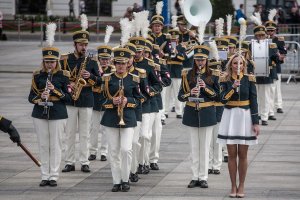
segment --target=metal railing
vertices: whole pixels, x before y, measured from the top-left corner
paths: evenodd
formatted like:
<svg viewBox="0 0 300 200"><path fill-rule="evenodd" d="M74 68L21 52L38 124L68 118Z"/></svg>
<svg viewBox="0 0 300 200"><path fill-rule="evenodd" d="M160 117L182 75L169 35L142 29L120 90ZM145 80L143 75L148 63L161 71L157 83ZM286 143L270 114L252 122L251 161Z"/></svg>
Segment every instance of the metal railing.
<svg viewBox="0 0 300 200"><path fill-rule="evenodd" d="M297 84L296 77L300 75L300 64L299 59L300 55L300 51L296 51L298 50L296 49L300 50L300 46L299 42L293 41L285 41L286 44L291 44L295 46L296 48L289 48L291 49L287 51L287 55L286 56L285 61L281 66L282 73L282 77L288 77L287 82L285 83L289 84L289 83L292 79Z"/></svg>

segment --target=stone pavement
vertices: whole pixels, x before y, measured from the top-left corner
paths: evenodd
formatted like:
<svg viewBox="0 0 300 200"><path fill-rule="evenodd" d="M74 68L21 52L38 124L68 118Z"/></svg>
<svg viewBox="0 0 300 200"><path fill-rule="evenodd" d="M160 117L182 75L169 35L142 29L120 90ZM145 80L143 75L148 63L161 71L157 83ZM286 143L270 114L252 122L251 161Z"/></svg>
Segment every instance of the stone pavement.
<svg viewBox="0 0 300 200"><path fill-rule="evenodd" d="M191 173L189 161L189 136L181 122L176 117L172 112L163 130L161 146L160 171L151 171L149 175L143 175L138 183L133 183L130 192L126 193L121 192L115 193L110 192L112 181L109 163L97 160L90 163L92 172L88 174L80 172L80 165L76 163L76 171L71 173L61 173L57 188L46 187L41 189L38 185L40 181L40 170L25 154L22 150L10 141L7 133L0 133L0 200L10 200L31 199L35 200L46 199L64 200L95 199L141 199L145 200L156 199L216 200L227 199L230 187L230 183L227 166L224 162L220 175L209 175L209 189L194 188L190 190L186 187L191 178ZM251 146L249 152L249 167L246 182L246 199L265 200L270 199L300 199L300 173L299 169L300 163L300 88L298 84L292 83L288 85L283 84L284 109L285 113L276 115L277 121L271 121L267 127L261 127L261 134L259 138L259 145ZM9 43L0 43L0 113L11 120L20 133L23 144L29 148L38 159L37 140L31 117L32 105L27 101L31 80L30 72L39 66L41 57L38 43ZM67 51L69 44L60 43L59 47Z"/></svg>

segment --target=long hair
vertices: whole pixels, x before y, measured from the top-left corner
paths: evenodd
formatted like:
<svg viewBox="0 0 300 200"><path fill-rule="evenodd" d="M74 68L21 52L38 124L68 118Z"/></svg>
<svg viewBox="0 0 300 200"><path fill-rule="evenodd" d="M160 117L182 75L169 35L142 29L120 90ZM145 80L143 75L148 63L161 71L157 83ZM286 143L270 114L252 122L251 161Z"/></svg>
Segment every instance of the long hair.
<svg viewBox="0 0 300 200"><path fill-rule="evenodd" d="M229 60L226 66L227 78L227 80L231 80L230 79L233 73L232 68L232 63L234 59L235 58L240 57L242 59L243 63L243 71L240 71L244 74L247 74L247 63L244 57L236 53L237 54L232 55Z"/></svg>
<svg viewBox="0 0 300 200"><path fill-rule="evenodd" d="M56 73L56 72L61 70L61 65L59 61L60 60L56 60L56 66L54 70L53 69L51 73L53 74ZM45 64L45 61L42 61L41 66L41 71L43 72L47 72Z"/></svg>
<svg viewBox="0 0 300 200"><path fill-rule="evenodd" d="M191 79L189 80L189 84L193 84L197 82L196 81L195 79L197 75L197 72L199 69L195 62L195 61L194 59L194 63L191 74ZM212 73L208 66L208 59L206 59L206 63L204 67L205 67L205 73L207 76L205 80L205 82L209 84L210 83L213 81L211 79Z"/></svg>

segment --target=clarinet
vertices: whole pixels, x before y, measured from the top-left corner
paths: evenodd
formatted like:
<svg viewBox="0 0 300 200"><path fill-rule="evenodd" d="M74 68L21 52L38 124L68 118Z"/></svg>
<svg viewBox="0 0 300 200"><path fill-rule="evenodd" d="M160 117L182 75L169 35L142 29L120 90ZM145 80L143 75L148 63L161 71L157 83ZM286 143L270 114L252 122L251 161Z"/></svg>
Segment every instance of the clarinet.
<svg viewBox="0 0 300 200"><path fill-rule="evenodd" d="M199 87L199 92L195 95L198 99L201 94L200 90L201 90L199 81L200 83L201 80L201 73L199 69L199 73L198 73L196 81L197 81L196 86L198 89ZM195 110L199 110L200 106L200 102L196 102Z"/></svg>
<svg viewBox="0 0 300 200"><path fill-rule="evenodd" d="M48 105L48 97L46 97L44 106L43 115L48 115L49 108ZM48 80L49 82L51 78L51 69L50 71L49 69L47 78L46 83L45 90L43 91L48 91L49 92L48 84Z"/></svg>

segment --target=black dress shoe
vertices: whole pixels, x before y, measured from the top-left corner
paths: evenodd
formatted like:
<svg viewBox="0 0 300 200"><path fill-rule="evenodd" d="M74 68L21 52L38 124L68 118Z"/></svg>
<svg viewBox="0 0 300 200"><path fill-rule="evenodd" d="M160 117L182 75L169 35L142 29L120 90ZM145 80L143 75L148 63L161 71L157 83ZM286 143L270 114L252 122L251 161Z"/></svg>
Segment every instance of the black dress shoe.
<svg viewBox="0 0 300 200"><path fill-rule="evenodd" d="M165 120L161 120L162 125L166 125Z"/></svg>
<svg viewBox="0 0 300 200"><path fill-rule="evenodd" d="M275 120L277 119L273 116L269 116L268 119L271 120Z"/></svg>
<svg viewBox="0 0 300 200"><path fill-rule="evenodd" d="M137 171L138 174L143 174L144 170L144 166L139 164Z"/></svg>
<svg viewBox="0 0 300 200"><path fill-rule="evenodd" d="M172 107L171 112L175 112L175 107Z"/></svg>
<svg viewBox="0 0 300 200"><path fill-rule="evenodd" d="M168 118L168 114L165 114L165 117Z"/></svg>
<svg viewBox="0 0 300 200"><path fill-rule="evenodd" d="M263 126L267 126L268 124L268 122L267 121L263 121L262 119L262 124Z"/></svg>
<svg viewBox="0 0 300 200"><path fill-rule="evenodd" d="M144 169L143 174L148 174L150 171L150 166L148 165L144 165Z"/></svg>
<svg viewBox="0 0 300 200"><path fill-rule="evenodd" d="M200 184L200 188L208 188L208 184L206 180L202 180L198 183Z"/></svg>
<svg viewBox="0 0 300 200"><path fill-rule="evenodd" d="M213 174L218 175L220 174L220 170L213 170Z"/></svg>
<svg viewBox="0 0 300 200"><path fill-rule="evenodd" d="M114 184L112 190L110 191L114 192L117 192L121 190L121 184Z"/></svg>
<svg viewBox="0 0 300 200"><path fill-rule="evenodd" d="M176 118L181 119L182 119L182 115L176 115Z"/></svg>
<svg viewBox="0 0 300 200"><path fill-rule="evenodd" d="M41 187L43 187L49 185L49 181L47 180L42 180L39 185Z"/></svg>
<svg viewBox="0 0 300 200"><path fill-rule="evenodd" d="M187 187L190 188L194 188L198 186L199 186L199 181L197 180L191 180Z"/></svg>
<svg viewBox="0 0 300 200"><path fill-rule="evenodd" d="M91 154L88 159L90 161L95 160L96 159L96 155Z"/></svg>
<svg viewBox="0 0 300 200"><path fill-rule="evenodd" d="M208 174L212 174L213 172L213 170L212 169L208 169Z"/></svg>
<svg viewBox="0 0 300 200"><path fill-rule="evenodd" d="M151 170L159 170L159 167L157 163L150 163L150 166Z"/></svg>
<svg viewBox="0 0 300 200"><path fill-rule="evenodd" d="M50 180L49 182L49 186L54 187L58 186L57 185L57 181L54 180Z"/></svg>
<svg viewBox="0 0 300 200"><path fill-rule="evenodd" d="M122 182L121 191L123 192L127 192L131 189L130 188L129 182Z"/></svg>
<svg viewBox="0 0 300 200"><path fill-rule="evenodd" d="M89 173L90 171L89 166L87 165L82 165L81 167L81 171L84 172Z"/></svg>
<svg viewBox="0 0 300 200"><path fill-rule="evenodd" d="M228 156L224 156L224 162L226 162L227 164L228 160Z"/></svg>
<svg viewBox="0 0 300 200"><path fill-rule="evenodd" d="M62 172L66 172L75 171L75 166L73 165L66 165L64 169L63 168Z"/></svg>
<svg viewBox="0 0 300 200"><path fill-rule="evenodd" d="M278 108L277 111L277 113L284 113L282 109L283 108Z"/></svg>
<svg viewBox="0 0 300 200"><path fill-rule="evenodd" d="M137 173L134 174L132 173L131 172L129 178L131 182L138 182L139 178Z"/></svg>
<svg viewBox="0 0 300 200"><path fill-rule="evenodd" d="M107 157L105 155L101 155L101 159L99 160L103 161L107 161Z"/></svg>

